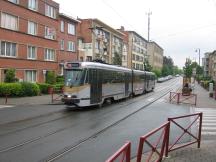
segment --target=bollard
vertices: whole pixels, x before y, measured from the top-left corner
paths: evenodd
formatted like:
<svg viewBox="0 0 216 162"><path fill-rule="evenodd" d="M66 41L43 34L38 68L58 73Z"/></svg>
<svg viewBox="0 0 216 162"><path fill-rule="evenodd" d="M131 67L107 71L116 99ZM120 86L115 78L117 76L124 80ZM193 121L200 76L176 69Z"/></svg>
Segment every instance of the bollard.
<svg viewBox="0 0 216 162"><path fill-rule="evenodd" d="M8 95L6 93L5 95L5 104L7 104L8 99Z"/></svg>

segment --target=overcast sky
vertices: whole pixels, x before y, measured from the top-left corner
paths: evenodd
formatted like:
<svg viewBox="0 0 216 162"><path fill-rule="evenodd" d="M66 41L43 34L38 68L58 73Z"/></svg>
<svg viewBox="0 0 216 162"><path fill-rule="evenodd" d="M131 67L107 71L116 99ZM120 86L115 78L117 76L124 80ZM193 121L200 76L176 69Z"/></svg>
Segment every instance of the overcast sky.
<svg viewBox="0 0 216 162"><path fill-rule="evenodd" d="M186 57L190 57L193 60L198 62L199 58L198 53L194 51L198 48L200 49L201 58L205 52L211 52L216 49L216 0L54 0L60 4L60 11L73 17L86 18L97 18L114 28L120 28L120 26L124 26L126 30L134 30L145 38L147 39L147 28L148 30L147 21L148 19L146 14L148 11L152 11L150 26L150 40L154 41L160 45L164 50L164 56L170 56L173 60L175 65L183 68Z"/></svg>

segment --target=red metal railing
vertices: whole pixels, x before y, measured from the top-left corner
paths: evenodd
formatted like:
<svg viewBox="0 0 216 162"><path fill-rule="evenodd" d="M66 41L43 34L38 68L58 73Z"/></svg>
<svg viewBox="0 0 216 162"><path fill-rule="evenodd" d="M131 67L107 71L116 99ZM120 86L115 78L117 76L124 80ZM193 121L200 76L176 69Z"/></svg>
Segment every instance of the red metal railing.
<svg viewBox="0 0 216 162"><path fill-rule="evenodd" d="M169 120L171 126L171 123L175 124L177 126L182 130L183 130L183 133L179 136L176 138L175 142L171 145L169 144L170 130L169 131L168 130L169 134L166 145L165 154L166 158L168 156L168 152L170 152L177 149L188 146L189 145L196 143L198 143L198 148L200 148L201 137L202 121L202 115L204 114L200 113L197 113L193 114L182 116L170 118L168 118L168 122ZM185 128L175 121L177 119L185 118L189 117L193 117L191 116L195 116L195 119L186 127L188 128ZM185 133L186 135L186 133L195 139L195 140L184 144L179 146L174 147L179 141L183 136ZM193 124L195 124L198 119L199 119L199 129L198 134L197 136L193 134L190 132L189 131L189 130Z"/></svg>
<svg viewBox="0 0 216 162"><path fill-rule="evenodd" d="M179 103L179 93L174 92L170 92L169 102L170 101L171 102L172 101L176 101L178 105Z"/></svg>
<svg viewBox="0 0 216 162"><path fill-rule="evenodd" d="M121 147L118 151L107 160L105 161L108 162L117 162L118 159L118 162L130 162L130 158L131 146L131 142L127 142L126 144Z"/></svg>
<svg viewBox="0 0 216 162"><path fill-rule="evenodd" d="M176 104L182 103L187 104L196 105L197 101L197 94L191 94L187 96L186 94L186 96L181 93L171 92L170 93L169 101L172 102L172 101L178 103Z"/></svg>
<svg viewBox="0 0 216 162"><path fill-rule="evenodd" d="M51 102L54 103L56 101L61 101L61 99L63 96L63 88L62 88L59 90L54 90L52 87L51 92ZM58 95L54 97L55 94L56 94Z"/></svg>
<svg viewBox="0 0 216 162"><path fill-rule="evenodd" d="M155 162L160 162L162 160L165 148L169 134L169 132L170 122L166 122L166 123L150 132L144 136L140 137L139 147L138 148L137 158L137 162L141 162L142 158L144 142L145 143L151 148L151 151L149 155L147 156L146 161L149 162L151 159L153 154L156 153L158 157ZM148 139L148 138L155 134L159 132L161 130L163 131L155 143L153 145ZM162 143L160 147L159 145L159 144L162 138ZM160 151L158 150L159 148L160 150Z"/></svg>

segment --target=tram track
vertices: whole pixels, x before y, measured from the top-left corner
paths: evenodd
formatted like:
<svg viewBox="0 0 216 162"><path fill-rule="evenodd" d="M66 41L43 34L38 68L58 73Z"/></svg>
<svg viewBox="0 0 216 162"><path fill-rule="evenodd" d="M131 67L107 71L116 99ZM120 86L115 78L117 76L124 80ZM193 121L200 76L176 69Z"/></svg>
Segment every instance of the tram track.
<svg viewBox="0 0 216 162"><path fill-rule="evenodd" d="M81 145L92 139L97 137L100 134L117 125L121 122L135 114L140 111L154 103L163 97L167 95L170 91L174 89L175 88L169 88L168 91L164 92L163 95L162 95L156 99L144 106L129 114L122 118L118 120L112 124L104 128L88 137L77 142L77 144L74 144L70 146L66 147L63 149L53 154L45 159L42 159L41 162L43 161L44 162L44 161L48 162L52 162L60 158L66 154L74 150L80 146Z"/></svg>
<svg viewBox="0 0 216 162"><path fill-rule="evenodd" d="M174 88L170 88L164 92L162 96L159 96L159 98L155 99L151 102L137 110L131 113L117 121L110 125L98 131L92 135L83 139L80 140L74 144L67 147L53 154L47 158L42 161L52 161L60 157L73 150L82 144L102 133L112 127L116 125L124 120L128 118L139 111L147 107L155 102L164 96L172 90ZM48 137L52 135L70 128L74 126L77 123L73 123L73 124L63 128L55 130L56 131L48 132L47 134L30 139L24 141L6 148L0 150L0 153L6 152L11 150L19 148L23 146L37 141L44 138ZM95 114L102 116L108 113L119 110L120 109L130 105L136 102L137 102L138 99L139 98L140 101L140 95L138 98L134 98L135 99L131 101L126 104L122 103L124 104L117 106L117 109L110 109L112 110L107 109L105 109L109 111L104 111L100 113L102 114ZM53 121L60 120L66 117L68 116L66 115L66 116L56 119L52 120L32 126L31 128L36 127L40 125L46 124ZM25 127L27 128L20 130L18 130L10 133L15 133L19 131L22 131L29 128ZM163 90L167 88L163 88L160 90L155 90L156 92L165 91ZM147 98L150 97L156 93L152 93L148 95ZM87 120L83 120L82 122L86 122L91 119L85 119ZM175 81L174 81L171 83L175 83ZM71 116L69 115L68 115L69 118ZM8 132L7 136L9 134Z"/></svg>

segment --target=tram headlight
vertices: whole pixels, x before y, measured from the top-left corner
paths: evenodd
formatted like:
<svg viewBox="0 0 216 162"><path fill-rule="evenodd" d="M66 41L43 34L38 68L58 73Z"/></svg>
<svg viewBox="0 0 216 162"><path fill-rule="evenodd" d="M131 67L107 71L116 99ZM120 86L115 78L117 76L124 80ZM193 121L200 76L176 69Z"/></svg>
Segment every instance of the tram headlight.
<svg viewBox="0 0 216 162"><path fill-rule="evenodd" d="M68 98L71 98L71 95L67 95Z"/></svg>

